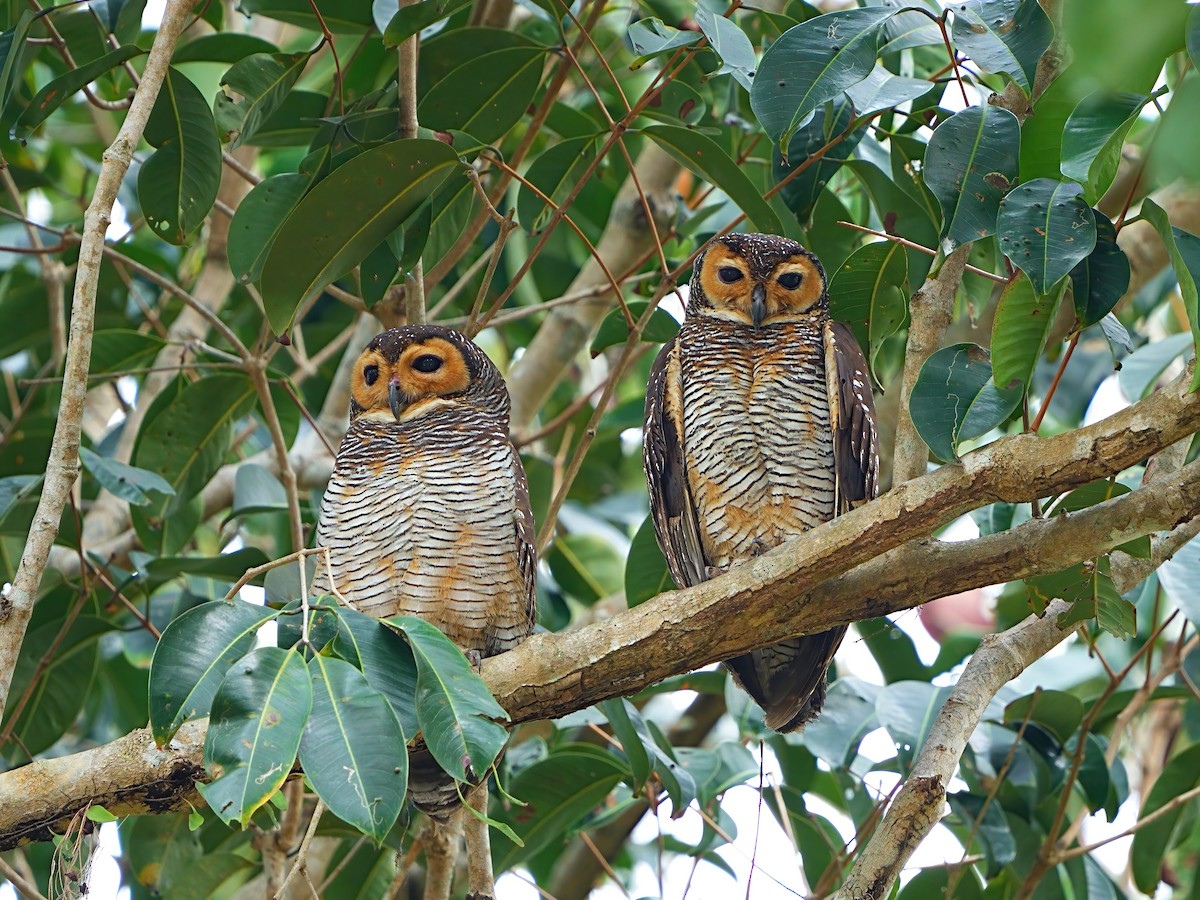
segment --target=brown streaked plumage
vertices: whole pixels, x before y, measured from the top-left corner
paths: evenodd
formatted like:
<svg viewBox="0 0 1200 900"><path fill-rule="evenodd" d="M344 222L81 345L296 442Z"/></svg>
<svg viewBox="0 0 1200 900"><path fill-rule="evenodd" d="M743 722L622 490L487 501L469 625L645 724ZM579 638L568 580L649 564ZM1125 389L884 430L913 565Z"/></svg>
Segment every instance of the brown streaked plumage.
<svg viewBox="0 0 1200 900"><path fill-rule="evenodd" d="M362 352L352 375L350 425L337 454L334 471L322 503L316 545L328 548L335 588L354 608L379 618L413 614L433 623L470 656L481 659L513 648L531 633L535 618L536 550L526 477L518 455L508 436L509 398L502 376L478 346L457 332L435 325L399 327L377 335ZM453 782L426 753L414 753L410 761L410 793L417 806L439 818L451 816L460 802ZM328 590L324 568L318 566L316 590Z"/></svg>
<svg viewBox="0 0 1200 900"><path fill-rule="evenodd" d="M691 586L716 575L738 561L756 556L876 495L878 462L874 408L866 361L849 328L829 320L825 273L818 259L793 240L769 235L732 234L718 240L695 261L686 318L677 337L665 345L652 367L646 402L644 462L658 541L677 584ZM845 627L793 639L726 661L736 681L765 709L767 725L782 732L797 729L820 712L826 689L826 673Z"/></svg>

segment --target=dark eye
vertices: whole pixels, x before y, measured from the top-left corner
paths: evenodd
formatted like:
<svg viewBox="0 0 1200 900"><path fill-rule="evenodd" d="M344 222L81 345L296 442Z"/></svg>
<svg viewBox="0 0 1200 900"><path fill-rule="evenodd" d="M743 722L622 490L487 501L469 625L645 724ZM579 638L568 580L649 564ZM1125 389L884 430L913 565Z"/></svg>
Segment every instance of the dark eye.
<svg viewBox="0 0 1200 900"><path fill-rule="evenodd" d="M780 285L789 290L793 290L799 287L802 281L803 276L797 272L788 272L779 276L777 280Z"/></svg>
<svg viewBox="0 0 1200 900"><path fill-rule="evenodd" d="M430 354L425 354L416 357L412 364L413 368L419 372L426 373L431 373L437 371L442 365L443 361L440 357Z"/></svg>
<svg viewBox="0 0 1200 900"><path fill-rule="evenodd" d="M377 381L379 374L379 370L377 365L370 365L364 368L363 375L365 382L368 386L372 386Z"/></svg>
<svg viewBox="0 0 1200 900"><path fill-rule="evenodd" d="M735 267L727 266L718 268L718 277L723 283L730 284L735 283L743 278L743 272Z"/></svg>

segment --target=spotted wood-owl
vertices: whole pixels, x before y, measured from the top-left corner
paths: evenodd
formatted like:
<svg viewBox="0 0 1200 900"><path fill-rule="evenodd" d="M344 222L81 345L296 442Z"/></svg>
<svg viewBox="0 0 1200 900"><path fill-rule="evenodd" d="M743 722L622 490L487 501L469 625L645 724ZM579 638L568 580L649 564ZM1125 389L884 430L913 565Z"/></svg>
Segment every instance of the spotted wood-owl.
<svg viewBox="0 0 1200 900"><path fill-rule="evenodd" d="M676 583L689 587L721 573L735 562L754 557L877 495L878 460L875 416L867 363L850 329L830 320L825 272L818 258L794 241L770 234L730 234L715 241L695 262L685 319L677 336L663 347L652 368L647 394L643 458L658 541ZM780 731L796 730L819 713L827 690L826 672L846 629L840 627L749 652L725 662L735 680L765 709L767 726Z"/></svg>
<svg viewBox="0 0 1200 900"><path fill-rule="evenodd" d="M328 548L330 568L337 590L353 608L379 618L411 614L431 622L475 660L512 649L532 632L535 616L536 548L525 471L508 434L510 400L502 375L477 345L459 333L439 325L397 327L374 337L355 363L351 386L350 425L339 449L321 510L316 545ZM442 771L427 751L411 755L409 793L416 805L436 818L446 820L458 810L459 796L453 780ZM327 589L323 567L317 566L317 589Z"/></svg>

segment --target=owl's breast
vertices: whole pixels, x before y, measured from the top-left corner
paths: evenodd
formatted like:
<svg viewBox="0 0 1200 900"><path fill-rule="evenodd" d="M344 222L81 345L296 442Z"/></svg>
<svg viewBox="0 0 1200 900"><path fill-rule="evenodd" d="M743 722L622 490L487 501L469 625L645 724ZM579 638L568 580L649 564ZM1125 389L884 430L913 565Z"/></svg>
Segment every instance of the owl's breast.
<svg viewBox="0 0 1200 900"><path fill-rule="evenodd" d="M681 373L683 384L684 442L689 485L696 507L707 557L718 568L765 550L834 516L834 458L820 325L793 323L755 330L726 323L698 320L692 335L686 325L681 337Z"/></svg>

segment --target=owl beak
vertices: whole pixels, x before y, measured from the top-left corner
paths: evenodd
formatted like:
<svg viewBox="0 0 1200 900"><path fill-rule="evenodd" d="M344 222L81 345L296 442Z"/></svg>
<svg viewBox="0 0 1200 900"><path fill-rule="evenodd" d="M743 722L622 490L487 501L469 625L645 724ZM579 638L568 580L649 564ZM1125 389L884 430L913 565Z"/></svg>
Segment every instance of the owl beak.
<svg viewBox="0 0 1200 900"><path fill-rule="evenodd" d="M766 304L766 292L764 284L759 283L754 286L751 295L751 315L754 327L758 328L766 316L767 311Z"/></svg>
<svg viewBox="0 0 1200 900"><path fill-rule="evenodd" d="M389 406L396 420L399 421L402 413L407 405L405 395L397 379L392 379L389 383L388 392Z"/></svg>

